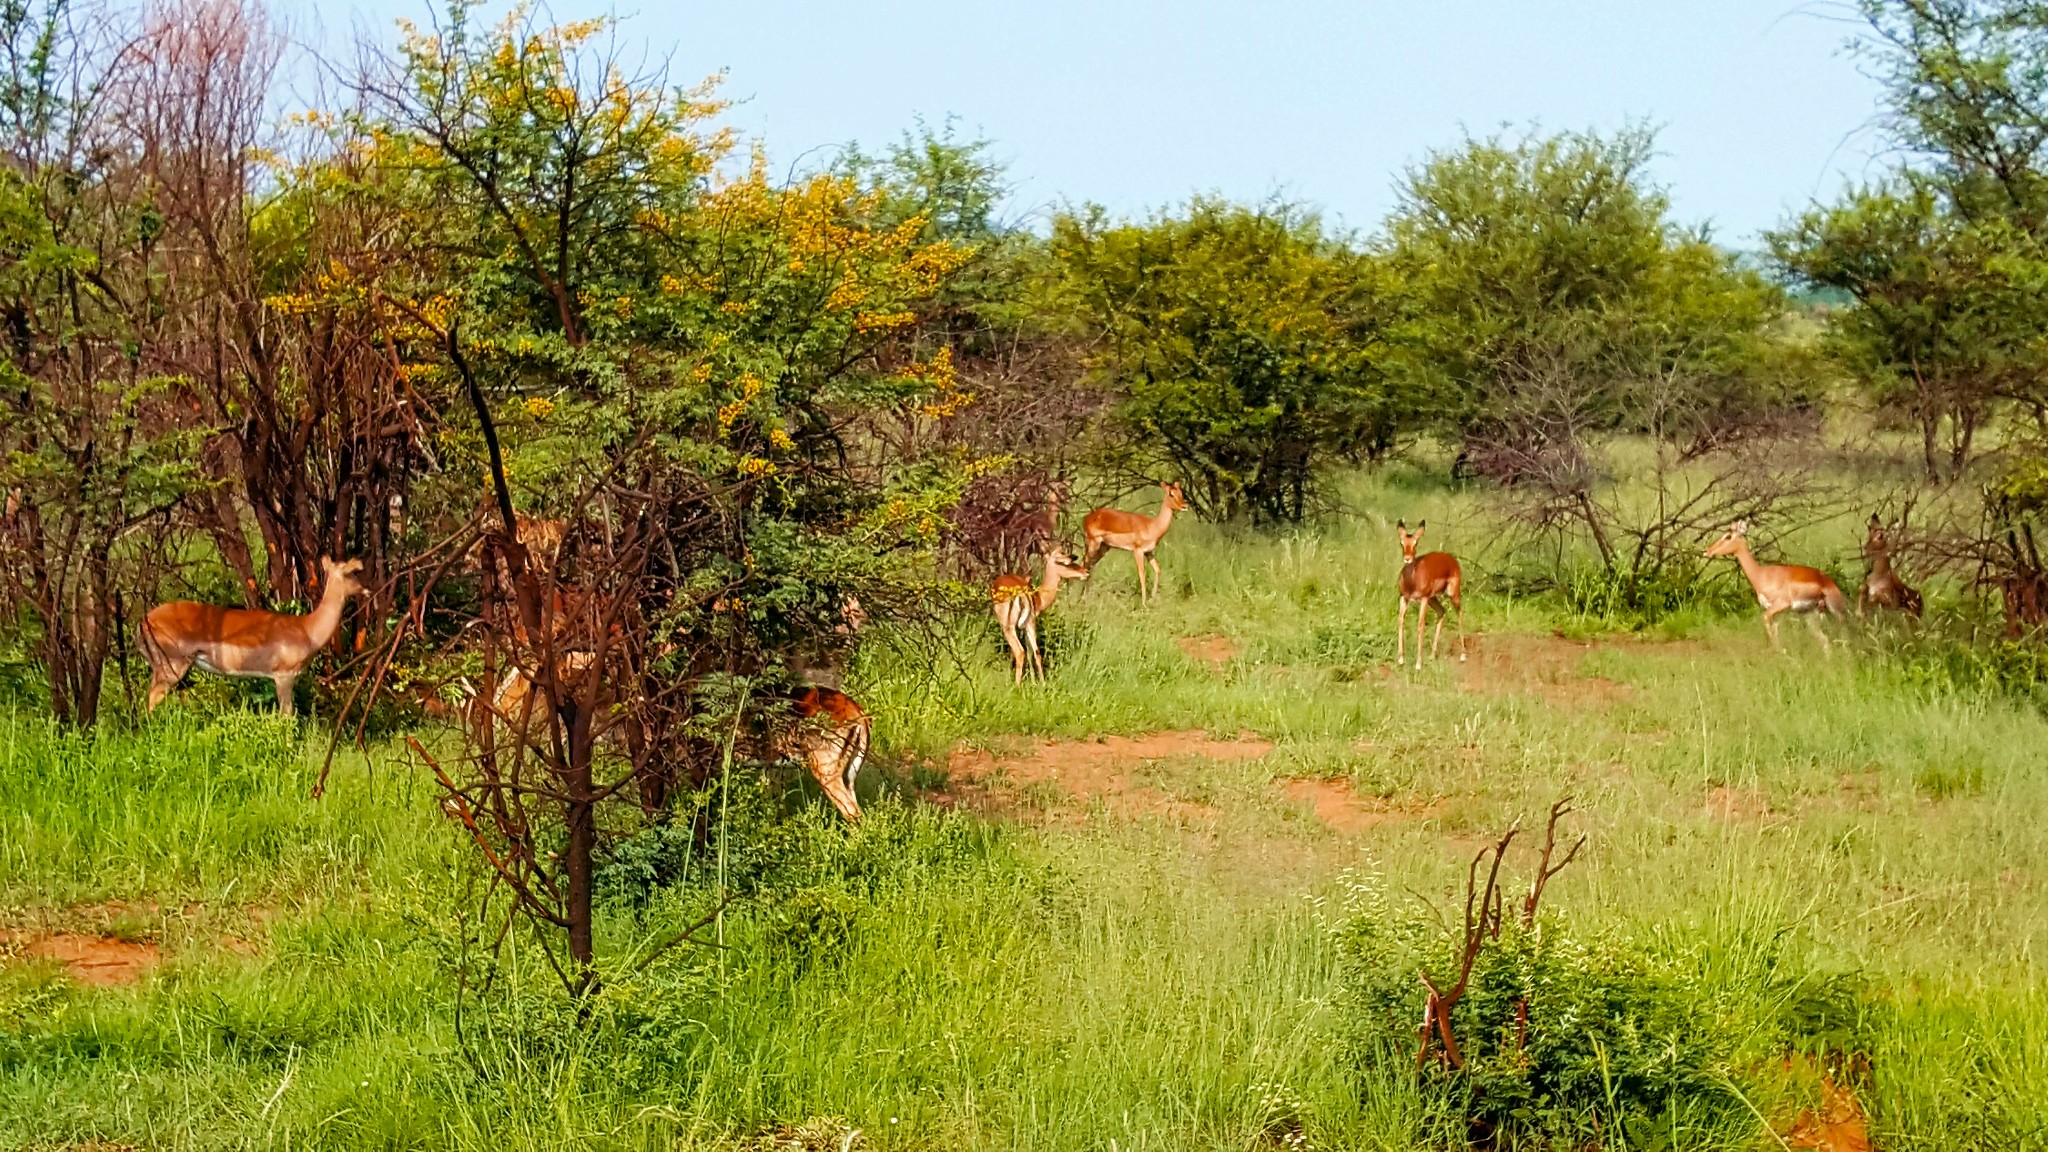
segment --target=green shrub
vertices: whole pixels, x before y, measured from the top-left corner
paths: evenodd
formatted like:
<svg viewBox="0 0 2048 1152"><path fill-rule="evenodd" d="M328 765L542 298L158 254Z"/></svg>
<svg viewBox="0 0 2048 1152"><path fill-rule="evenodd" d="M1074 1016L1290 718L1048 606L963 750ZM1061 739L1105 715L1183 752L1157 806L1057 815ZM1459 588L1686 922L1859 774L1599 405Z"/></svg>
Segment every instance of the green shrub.
<svg viewBox="0 0 2048 1152"><path fill-rule="evenodd" d="M1410 1076L1428 1119L1422 1137L1433 1145L1457 1145L1469 1140L1509 1147L1749 1148L1761 1134L1755 1101L1781 1090L1783 1077L1770 1075L1792 1053L1868 1052L1867 996L1854 976L1820 976L1789 964L1781 938L1765 933L1739 944L1740 956L1715 955L1709 947L1605 935L1581 937L1555 921L1524 929L1511 918L1480 950L1467 988L1450 1015L1464 1065L1453 1069L1438 1046L1417 1066L1418 1027L1426 1002L1418 972L1427 970L1445 987L1456 976L1460 944L1424 909L1394 907L1375 880L1354 884L1344 917L1334 930L1343 968L1353 1055L1365 1076Z"/></svg>

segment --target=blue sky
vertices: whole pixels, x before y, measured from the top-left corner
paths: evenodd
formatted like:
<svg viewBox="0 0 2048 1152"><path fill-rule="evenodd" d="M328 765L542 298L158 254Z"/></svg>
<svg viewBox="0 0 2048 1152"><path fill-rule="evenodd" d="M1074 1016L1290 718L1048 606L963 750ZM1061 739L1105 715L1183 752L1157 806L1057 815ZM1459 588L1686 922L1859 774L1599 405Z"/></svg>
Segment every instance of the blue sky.
<svg viewBox="0 0 2048 1152"><path fill-rule="evenodd" d="M1840 48L1855 28L1839 0L1351 0L1037 0L1033 3L825 0L675 0L641 7L553 0L556 20L617 12L628 42L641 42L682 81L725 70L734 126L765 141L777 165L805 165L850 140L883 145L922 118L992 140L1015 185L1007 215L1025 224L1063 202L1093 201L1135 215L1208 191L1246 200L1282 194L1349 226L1372 229L1392 206L1399 172L1430 150L1507 126L1610 129L1637 118L1660 127L1657 178L1669 188L1681 220L1711 223L1722 242L1744 247L1794 209L1881 168L1876 88ZM427 15L417 0L282 0L293 33L307 44L341 45L360 33L388 40L394 17Z"/></svg>

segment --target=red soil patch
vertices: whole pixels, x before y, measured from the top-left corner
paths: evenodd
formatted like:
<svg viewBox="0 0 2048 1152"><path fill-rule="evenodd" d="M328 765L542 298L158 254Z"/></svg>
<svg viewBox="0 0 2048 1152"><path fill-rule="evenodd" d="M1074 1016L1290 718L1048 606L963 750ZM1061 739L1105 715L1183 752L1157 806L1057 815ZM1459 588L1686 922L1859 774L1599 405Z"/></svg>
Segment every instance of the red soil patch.
<svg viewBox="0 0 2048 1152"><path fill-rule="evenodd" d="M1178 799L1139 782L1135 773L1147 763L1178 757L1201 757L1217 761L1260 759L1272 750L1273 744L1248 733L1231 740L1215 739L1200 731L1157 732L1139 737L1106 736L1090 741L1038 741L1021 752L999 755L984 750L956 748L947 760L951 780L968 788L969 798L997 808L1015 808L1014 799L1006 802L995 794L998 788L1014 789L1037 784L1052 784L1080 802L1098 800L1119 813L1194 819L1211 819L1215 813L1206 805Z"/></svg>
<svg viewBox="0 0 2048 1152"><path fill-rule="evenodd" d="M1756 789L1744 788L1739 789L1723 784L1709 790L1704 807L1709 815L1729 821L1766 821L1775 814L1765 794Z"/></svg>
<svg viewBox="0 0 2048 1152"><path fill-rule="evenodd" d="M1570 641L1561 637L1519 634L1499 634L1471 638L1471 657L1460 669L1462 686L1470 691L1537 694L1559 706L1604 706L1625 698L1634 691L1630 685L1599 677L1582 676L1578 670L1584 658L1594 650L1594 645Z"/></svg>
<svg viewBox="0 0 2048 1152"><path fill-rule="evenodd" d="M1318 820L1335 831L1347 834L1360 834L1390 821L1421 818L1433 814L1441 804L1403 803L1380 797L1358 795L1348 779L1284 778L1276 782L1287 797L1311 808Z"/></svg>
<svg viewBox="0 0 2048 1152"><path fill-rule="evenodd" d="M1818 1110L1805 1109L1799 1115L1785 1138L1789 1146L1825 1152L1871 1152L1872 1146L1868 1133L1867 1119L1852 1092L1829 1083L1824 1086L1824 1101Z"/></svg>
<svg viewBox="0 0 2048 1152"><path fill-rule="evenodd" d="M1215 634L1178 638L1177 644L1191 660L1209 665L1213 670L1220 671L1238 655L1237 645L1230 637Z"/></svg>
<svg viewBox="0 0 2048 1152"><path fill-rule="evenodd" d="M31 941L22 952L29 958L60 961L73 979L85 984L100 986L117 986L135 983L160 961L160 952L156 944L125 941L113 938L61 933Z"/></svg>

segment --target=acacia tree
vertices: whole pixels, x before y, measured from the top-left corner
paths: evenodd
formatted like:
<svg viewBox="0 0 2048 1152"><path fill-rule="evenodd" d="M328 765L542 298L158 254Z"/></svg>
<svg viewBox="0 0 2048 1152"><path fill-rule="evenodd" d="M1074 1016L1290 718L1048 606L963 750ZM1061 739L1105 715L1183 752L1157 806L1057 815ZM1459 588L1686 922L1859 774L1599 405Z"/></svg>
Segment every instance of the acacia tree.
<svg viewBox="0 0 2048 1152"><path fill-rule="evenodd" d="M2002 397L2031 406L2037 420L2048 424L2048 395L2038 388L2042 259L2033 238L1998 216L1974 224L1943 204L1941 195L1925 180L1903 179L1893 186L1858 190L1834 207L1812 210L1770 238L1774 258L1789 274L1806 283L1845 291L1854 303L1832 319L1829 332L1834 348L1880 406L1906 414L1920 430L1923 466L1929 482L1960 479L1971 460L1976 438Z"/></svg>
<svg viewBox="0 0 2048 1152"><path fill-rule="evenodd" d="M1026 569L1030 557L1059 536L1059 516L1113 394L1083 371L1076 342L1040 309L1037 293L1047 254L1044 239L998 220L995 207L1005 190L1002 169L989 155L987 142L959 139L949 123L943 130L921 129L876 155L852 148L836 167L877 199L878 222L885 227L922 219L927 239L947 241L969 257L938 291L914 308L914 319L893 329L879 356L895 365L928 362L943 347L958 384L935 403L905 408L867 430L871 441L899 459L958 453L990 461L948 515L948 557L955 569L975 579Z"/></svg>
<svg viewBox="0 0 2048 1152"><path fill-rule="evenodd" d="M1163 216L1143 224L1113 223L1098 209L1056 219L1050 250L1054 273L1048 303L1092 349L1092 368L1121 394L1116 410L1139 452L1180 480L1197 510L1207 517L1295 521L1308 513L1318 468L1336 451L1377 455L1392 445L1403 411L1377 367L1385 330L1384 295L1372 260L1324 232L1317 218L1285 205L1254 208L1198 198L1182 216Z"/></svg>
<svg viewBox="0 0 2048 1152"><path fill-rule="evenodd" d="M923 579L946 509L967 477L961 466L874 458L849 428L887 410L942 402L958 385L943 355L888 363L877 352L957 270L967 255L916 217L888 221L879 198L842 173L772 185L759 158L743 176L715 176L731 138L708 124L719 108L706 89L675 90L658 74L629 76L605 44L605 21L545 28L517 13L492 29L474 27L460 5L436 31L411 31L395 54L367 57L358 90L362 112L339 123L338 153L370 157L377 193L402 205L407 228L365 271L295 304L313 314L366 300L384 325L398 376L449 390L467 411L437 430L437 498L415 500L412 513L459 532L481 489L491 508L480 604L485 670L462 764L434 761L454 813L513 895L512 912L561 933L565 983L579 994L596 987L592 878L600 804L635 792L656 812L670 787L700 782L795 649L851 641L834 629L849 593L881 607L898 601L872 593ZM518 524L537 511L575 524L565 554L547 567L530 561Z"/></svg>
<svg viewBox="0 0 2048 1152"><path fill-rule="evenodd" d="M1772 334L1784 302L1777 291L1707 239L1670 221L1668 200L1645 173L1655 142L1647 130L1631 129L1610 137L1576 134L1516 140L1484 139L1433 155L1409 174L1385 241L1385 257L1404 293L1388 365L1415 396L1424 418L1459 446L1458 468L1496 482L1491 496L1513 522L1555 539L1589 543L1605 573L1631 597L1664 580L1667 565L1689 566L1697 533L1708 523L1763 511L1786 494L1777 468L1760 469L1749 444L1785 430L1802 402L1799 369ZM1634 499L1615 482L1624 457L1639 461L1630 438L1648 440L1652 499Z"/></svg>
<svg viewBox="0 0 2048 1152"><path fill-rule="evenodd" d="M5 328L4 406L0 406L0 487L8 494L0 531L0 570L11 605L34 630L58 720L86 727L98 719L105 668L125 609L147 583L137 567L154 539L135 530L164 518L199 478L190 462L198 447L174 400L177 385L154 356L158 327L168 308L162 293L162 220L152 206L138 140L127 128L138 49L113 26L80 17L59 0L38 12L22 4L0 11L0 49L7 71L0 79L0 134L9 150L0 171L0 325Z"/></svg>

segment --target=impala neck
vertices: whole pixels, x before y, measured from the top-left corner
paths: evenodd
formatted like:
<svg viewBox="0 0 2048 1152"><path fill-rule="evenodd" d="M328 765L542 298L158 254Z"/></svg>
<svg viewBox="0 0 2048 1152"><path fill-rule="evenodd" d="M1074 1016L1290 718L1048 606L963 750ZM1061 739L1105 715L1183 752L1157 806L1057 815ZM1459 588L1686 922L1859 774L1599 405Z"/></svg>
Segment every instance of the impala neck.
<svg viewBox="0 0 2048 1152"><path fill-rule="evenodd" d="M338 628L347 593L342 590L342 580L330 578L323 590L322 597L311 612L302 618L305 623L307 640L314 650L322 649L329 643Z"/></svg>
<svg viewBox="0 0 2048 1152"><path fill-rule="evenodd" d="M1738 540L1734 552L1734 556L1753 589L1762 595L1763 590L1760 578L1762 567L1755 558L1745 540Z"/></svg>
<svg viewBox="0 0 2048 1152"><path fill-rule="evenodd" d="M1870 560L1871 572L1874 575L1889 577L1892 573L1888 555L1884 550L1876 550L1872 552Z"/></svg>
<svg viewBox="0 0 2048 1152"><path fill-rule="evenodd" d="M1157 514L1151 519L1148 536L1155 541L1162 537L1169 528L1174 515L1174 509L1170 501L1163 498L1161 507Z"/></svg>
<svg viewBox="0 0 2048 1152"><path fill-rule="evenodd" d="M1044 612L1052 603L1064 578L1052 567L1048 565L1045 575L1036 593L1035 608L1037 612Z"/></svg>

